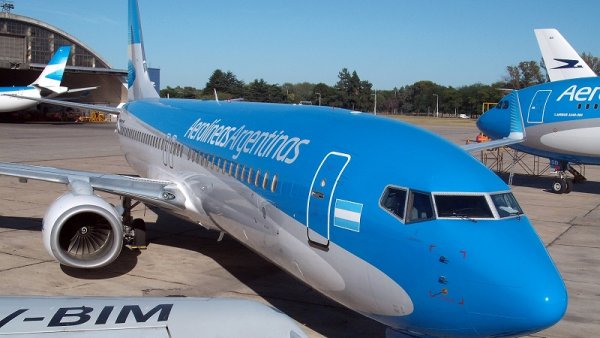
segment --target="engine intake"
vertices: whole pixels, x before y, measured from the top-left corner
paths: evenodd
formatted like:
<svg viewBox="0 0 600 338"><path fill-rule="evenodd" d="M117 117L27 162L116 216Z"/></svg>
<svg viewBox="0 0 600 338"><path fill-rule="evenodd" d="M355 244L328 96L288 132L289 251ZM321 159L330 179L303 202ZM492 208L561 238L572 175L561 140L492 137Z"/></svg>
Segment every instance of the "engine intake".
<svg viewBox="0 0 600 338"><path fill-rule="evenodd" d="M48 253L62 264L78 268L99 268L107 265L114 261L120 254L123 244L123 227L120 216L114 207L97 195L81 195L68 192L52 203L46 213L43 220L43 231L44 244Z"/></svg>

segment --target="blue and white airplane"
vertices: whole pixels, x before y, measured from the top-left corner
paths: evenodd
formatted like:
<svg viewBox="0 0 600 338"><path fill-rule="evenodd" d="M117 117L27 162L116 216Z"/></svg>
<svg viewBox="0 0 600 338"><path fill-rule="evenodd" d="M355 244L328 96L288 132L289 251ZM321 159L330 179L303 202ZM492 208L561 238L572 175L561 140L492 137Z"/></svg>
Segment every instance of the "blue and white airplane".
<svg viewBox="0 0 600 338"><path fill-rule="evenodd" d="M148 77L137 0L129 0L129 102L119 109L42 99L38 101L119 113L117 132L126 160L143 178L7 163L0 164L0 174L66 184L71 188L50 206L43 220L44 243L49 253L62 264L81 268L100 268L116 260L124 241L132 243L143 229L143 220L131 220L132 199L156 206L202 226L231 236L328 297L389 327L388 336L500 337L529 334L551 326L561 319L567 307L567 293L563 280L546 249L506 184L463 149L432 133L402 122L338 108L296 105L166 99L159 99ZM95 194L96 190L123 196L123 206L113 206ZM518 124L512 135L496 143L519 142Z"/></svg>
<svg viewBox="0 0 600 338"><path fill-rule="evenodd" d="M507 95L493 108L482 115L477 122L478 128L493 139L501 139L508 136L514 128L515 124L523 124L524 134L521 141L510 145L514 149L534 155L548 158L558 166L557 176L552 185L552 191L556 193L570 193L573 181L566 176L567 170L573 174L575 182L586 180L570 163L600 165L600 79L585 63L556 29L536 30L536 34L548 71L551 82L545 83L514 91Z"/></svg>
<svg viewBox="0 0 600 338"><path fill-rule="evenodd" d="M97 88L97 87L70 89L61 85L62 80L67 61L71 50L71 46L60 46L52 57L49 62L40 75L34 82L27 86L20 86L0 87L0 112L9 112L23 110L34 106L38 103L30 98L52 98L65 93L71 93L90 90Z"/></svg>

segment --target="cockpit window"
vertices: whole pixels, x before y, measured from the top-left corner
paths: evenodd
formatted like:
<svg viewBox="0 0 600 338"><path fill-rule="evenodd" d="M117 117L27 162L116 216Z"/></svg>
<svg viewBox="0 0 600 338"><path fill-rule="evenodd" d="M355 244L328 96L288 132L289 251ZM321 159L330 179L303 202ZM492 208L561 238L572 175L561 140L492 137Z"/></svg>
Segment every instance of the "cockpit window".
<svg viewBox="0 0 600 338"><path fill-rule="evenodd" d="M474 218L495 218L484 195L437 195L434 197L437 210L438 217Z"/></svg>
<svg viewBox="0 0 600 338"><path fill-rule="evenodd" d="M380 203L383 208L397 217L401 220L404 220L404 215L407 191L403 189L392 187L387 187L381 199Z"/></svg>
<svg viewBox="0 0 600 338"><path fill-rule="evenodd" d="M509 101L503 101L502 109L508 109L509 105Z"/></svg>
<svg viewBox="0 0 600 338"><path fill-rule="evenodd" d="M491 198L496 208L500 218L510 217L511 216L515 216L523 214L523 212L512 193L508 192L509 193L503 193L491 195Z"/></svg>
<svg viewBox="0 0 600 338"><path fill-rule="evenodd" d="M411 191L409 197L409 206L407 212L407 217L409 222L421 221L426 220L433 219L434 215L430 195L426 193L414 191Z"/></svg>

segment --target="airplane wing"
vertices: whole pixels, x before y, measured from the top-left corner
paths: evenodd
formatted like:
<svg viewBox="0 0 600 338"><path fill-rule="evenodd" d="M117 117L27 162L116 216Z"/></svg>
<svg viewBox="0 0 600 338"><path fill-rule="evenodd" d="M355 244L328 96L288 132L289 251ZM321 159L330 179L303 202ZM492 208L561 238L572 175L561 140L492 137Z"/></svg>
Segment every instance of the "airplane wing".
<svg viewBox="0 0 600 338"><path fill-rule="evenodd" d="M94 110L104 112L106 113L119 114L123 111L122 108L111 107L107 106L87 104L65 101L53 99L43 98L23 97L18 95L8 94L0 94L3 95L8 96L16 98L26 99L43 103L73 108L82 109ZM85 89L91 89L90 87Z"/></svg>
<svg viewBox="0 0 600 338"><path fill-rule="evenodd" d="M121 338L139 337L154 338L219 337L290 337L303 338L307 336L295 321L283 313L269 306L250 300L227 298L162 297L0 297L0 337L49 338L69 337L98 338L102 337Z"/></svg>
<svg viewBox="0 0 600 338"><path fill-rule="evenodd" d="M519 143L524 141L524 138L513 138L508 137L500 139L486 142L476 143L467 144L462 146L462 149L468 152L472 152L482 150L491 149L495 148L509 145Z"/></svg>
<svg viewBox="0 0 600 338"><path fill-rule="evenodd" d="M546 68L550 81L555 81L578 78L593 77L597 76L591 68L585 62L575 50L561 34L557 29L535 29L534 31Z"/></svg>
<svg viewBox="0 0 600 338"><path fill-rule="evenodd" d="M29 165L13 163L4 163L0 162L0 175L18 177L23 183L29 179L50 182L66 184L70 186L72 190L92 188L93 189L113 194L132 198L156 206L169 209L184 209L185 196L173 182L148 179L130 176L98 173L94 172L70 170L51 167Z"/></svg>

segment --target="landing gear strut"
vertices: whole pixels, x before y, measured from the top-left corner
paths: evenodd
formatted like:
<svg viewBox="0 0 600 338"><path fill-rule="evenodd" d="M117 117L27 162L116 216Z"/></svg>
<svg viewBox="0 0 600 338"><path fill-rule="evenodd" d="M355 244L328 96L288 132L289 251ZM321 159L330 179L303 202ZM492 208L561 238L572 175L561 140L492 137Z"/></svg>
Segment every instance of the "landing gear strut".
<svg viewBox="0 0 600 338"><path fill-rule="evenodd" d="M572 189L574 183L578 183L586 181L586 178L574 168L570 166L569 162L560 161L558 165L557 172L558 177L554 179L552 186L552 192L559 194L566 193L571 193ZM573 179L568 179L566 173L568 171L573 175Z"/></svg>
<svg viewBox="0 0 600 338"><path fill-rule="evenodd" d="M146 234L146 225L144 220L140 218L133 219L131 215L131 210L141 203L139 201L133 202L130 197L123 197L122 205L123 207L123 215L124 239L125 245L132 249L147 249Z"/></svg>

